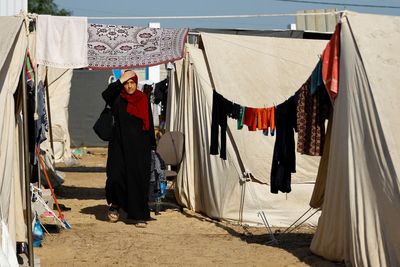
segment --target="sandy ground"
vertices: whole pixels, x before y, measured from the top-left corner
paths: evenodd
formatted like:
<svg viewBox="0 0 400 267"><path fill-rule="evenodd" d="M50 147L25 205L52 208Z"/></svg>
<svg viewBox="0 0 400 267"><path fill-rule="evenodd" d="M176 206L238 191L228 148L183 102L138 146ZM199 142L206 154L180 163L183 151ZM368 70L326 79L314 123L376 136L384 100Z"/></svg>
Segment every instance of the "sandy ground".
<svg viewBox="0 0 400 267"><path fill-rule="evenodd" d="M46 234L43 247L35 249L35 254L40 257L41 266L205 266L343 266L325 260L312 254L308 248L311 241L314 229L308 228L302 228L294 233L277 235L280 244L274 245L266 244L270 239L265 228L245 228L222 222L217 222L199 214L185 209L181 212L173 209L167 209L158 216L152 215L156 220L150 222L146 228L140 228L122 221L115 223L108 222L106 218L107 209L104 192L106 149L89 149L87 154L82 157L77 167L57 167L66 173L65 183L58 191L59 202L73 209L65 213L67 220L72 227L69 231L63 230L59 233L50 235Z"/></svg>

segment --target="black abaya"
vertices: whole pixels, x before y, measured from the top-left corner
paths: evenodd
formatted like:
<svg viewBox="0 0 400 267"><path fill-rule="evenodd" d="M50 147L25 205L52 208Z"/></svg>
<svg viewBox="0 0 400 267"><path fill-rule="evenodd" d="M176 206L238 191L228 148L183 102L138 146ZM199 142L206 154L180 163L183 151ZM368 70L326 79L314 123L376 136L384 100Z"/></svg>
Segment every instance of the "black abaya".
<svg viewBox="0 0 400 267"><path fill-rule="evenodd" d="M110 85L102 94L103 98L111 107L115 120L112 138L108 146L108 150L106 192L106 196L108 204L116 205L125 210L128 215L128 219L141 220L146 220L150 219L150 213L148 205L148 198L151 162L151 144L149 131L143 130L143 121L127 112L127 101L120 97L120 93L124 86L118 80Z"/></svg>

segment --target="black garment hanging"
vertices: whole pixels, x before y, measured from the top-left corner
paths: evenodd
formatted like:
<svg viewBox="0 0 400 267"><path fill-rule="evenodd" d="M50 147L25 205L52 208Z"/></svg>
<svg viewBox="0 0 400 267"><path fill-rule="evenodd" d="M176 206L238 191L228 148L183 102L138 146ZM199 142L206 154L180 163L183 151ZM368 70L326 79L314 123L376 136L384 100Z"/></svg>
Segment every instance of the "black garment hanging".
<svg viewBox="0 0 400 267"><path fill-rule="evenodd" d="M227 115L233 119L237 119L236 120L239 118L241 110L241 106L239 104L233 103L233 106L232 106L230 114Z"/></svg>
<svg viewBox="0 0 400 267"><path fill-rule="evenodd" d="M233 103L227 100L221 95L214 90L213 93L212 119L211 130L211 135L210 154L214 155L218 155L218 143L219 125L221 128L221 140L220 157L226 161L226 139L227 121L227 117L232 113L233 107Z"/></svg>
<svg viewBox="0 0 400 267"><path fill-rule="evenodd" d="M291 192L291 173L296 173L295 143L294 136L294 130L296 130L296 96L292 96L286 101L276 107L275 119L276 131L276 138L274 147L273 160L272 162L270 188L271 193L278 193L278 191L285 193Z"/></svg>
<svg viewBox="0 0 400 267"><path fill-rule="evenodd" d="M154 104L158 104L161 103L161 115L165 116L163 117L165 118L167 106L168 92L168 80L167 78L155 84L154 95Z"/></svg>

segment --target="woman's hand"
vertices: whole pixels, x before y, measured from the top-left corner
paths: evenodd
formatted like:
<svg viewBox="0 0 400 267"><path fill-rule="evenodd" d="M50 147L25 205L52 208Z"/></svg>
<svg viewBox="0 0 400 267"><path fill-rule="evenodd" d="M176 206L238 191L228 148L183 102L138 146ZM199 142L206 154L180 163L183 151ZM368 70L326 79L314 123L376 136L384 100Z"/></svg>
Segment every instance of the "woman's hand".
<svg viewBox="0 0 400 267"><path fill-rule="evenodd" d="M137 75L136 74L135 72L131 70L126 70L128 71L123 72L119 80L121 80L119 81L123 84L131 78Z"/></svg>

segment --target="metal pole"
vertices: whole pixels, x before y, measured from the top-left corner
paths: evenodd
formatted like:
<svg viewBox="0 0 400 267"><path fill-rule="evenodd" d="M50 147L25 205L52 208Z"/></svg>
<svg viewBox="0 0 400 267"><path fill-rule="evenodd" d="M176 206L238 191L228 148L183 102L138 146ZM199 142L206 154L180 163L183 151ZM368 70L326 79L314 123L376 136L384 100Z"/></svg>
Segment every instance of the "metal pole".
<svg viewBox="0 0 400 267"><path fill-rule="evenodd" d="M49 131L50 141L53 157L54 155L54 150L53 139L52 126L51 115L50 104L49 95L48 72L48 68L46 65L46 69L45 86L46 99L47 105L47 113L48 117ZM53 166L53 162L52 160L52 164Z"/></svg>
<svg viewBox="0 0 400 267"><path fill-rule="evenodd" d="M28 118L27 103L28 99L27 94L26 79L25 75L26 61L24 60L23 68L21 74L23 105L23 128L24 158L25 180L25 187L26 209L26 219L27 229L29 266L34 266L33 240L32 233L32 220L31 197L30 187L31 173L30 175L31 168L29 160L28 129Z"/></svg>

